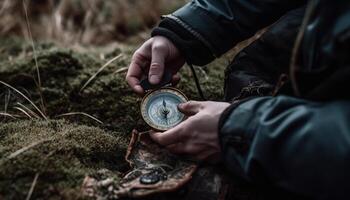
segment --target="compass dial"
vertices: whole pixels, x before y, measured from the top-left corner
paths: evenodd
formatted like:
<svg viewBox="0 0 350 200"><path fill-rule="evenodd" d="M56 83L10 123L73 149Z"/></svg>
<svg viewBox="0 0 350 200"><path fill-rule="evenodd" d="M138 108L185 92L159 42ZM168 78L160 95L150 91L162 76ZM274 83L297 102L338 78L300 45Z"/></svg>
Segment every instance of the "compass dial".
<svg viewBox="0 0 350 200"><path fill-rule="evenodd" d="M147 94L144 98L141 103L141 113L143 118L145 122L153 128L157 130L164 131L169 129L177 125L185 119L185 115L180 112L177 107L179 103L183 103L187 101L187 97L183 93L176 89L172 88L160 88L162 89L155 90Z"/></svg>

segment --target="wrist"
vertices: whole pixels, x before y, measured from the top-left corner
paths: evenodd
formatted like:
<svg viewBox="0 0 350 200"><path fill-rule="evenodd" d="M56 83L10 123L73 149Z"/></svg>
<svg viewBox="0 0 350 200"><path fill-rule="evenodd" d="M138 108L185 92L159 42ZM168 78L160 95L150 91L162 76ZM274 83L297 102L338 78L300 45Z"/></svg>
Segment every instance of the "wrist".
<svg viewBox="0 0 350 200"><path fill-rule="evenodd" d="M159 26L154 29L151 34L152 37L161 36L165 37L173 43L181 53L185 60L189 63L200 66L204 65L210 62L216 58L210 53L210 51L202 42L198 40L190 33L176 22L173 20L168 18L164 18L159 25Z"/></svg>

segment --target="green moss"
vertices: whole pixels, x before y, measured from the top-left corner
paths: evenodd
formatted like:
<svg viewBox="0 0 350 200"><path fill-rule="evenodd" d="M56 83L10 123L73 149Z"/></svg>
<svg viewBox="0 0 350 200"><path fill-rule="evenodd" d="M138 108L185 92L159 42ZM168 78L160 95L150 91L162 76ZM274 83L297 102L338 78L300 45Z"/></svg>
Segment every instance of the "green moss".
<svg viewBox="0 0 350 200"><path fill-rule="evenodd" d="M126 169L126 164L124 158L126 147L128 142L118 132L107 132L100 129L86 126L80 126L62 121L25 121L9 123L0 125L0 196L12 199L16 199L23 198L28 192L35 175L38 173L39 177L33 194L33 198L38 198L45 199L65 196L74 194L74 198L79 198L79 188L85 175L89 173L96 173L101 169L108 169L117 173ZM9 158L10 155L20 149L31 146L33 144L37 144L18 155L13 158Z"/></svg>
<svg viewBox="0 0 350 200"><path fill-rule="evenodd" d="M108 60L101 60L99 56L100 52L79 53L75 51L60 48L42 43L37 52L38 63L42 85L41 89L45 103L45 111L50 119L56 119L59 114L74 112L83 112L96 117L105 123L101 125L83 115L76 115L64 118L75 124L62 121L19 121L0 125L0 196L5 195L9 198L16 199L24 197L28 191L36 173L40 175L33 196L40 199L70 197L79 198L79 187L85 174L99 174L99 169L105 168L110 170L113 174L117 174L126 169L126 164L123 157L131 130L136 127L140 130L150 129L142 122L139 112L140 97L136 96L125 82L125 73L114 73L118 68L127 67L137 44L122 46L104 54L107 59L122 53L124 57L110 65L89 84L84 91L80 92L81 86ZM41 105L38 87L34 80L36 80L36 68L31 49L23 43L21 47L12 53L13 59L0 58L0 80L7 82L27 95L36 105ZM224 68L228 62L225 57L204 68L196 70L206 97L210 100L221 100L223 93ZM189 67L185 67L181 70L182 80L178 86L191 99L200 100ZM7 112L15 114L23 114L13 108L20 102L34 110L29 103L12 91ZM6 159L10 154L20 149L43 139L49 140L31 148L13 159ZM0 109L5 103L4 96L9 94L8 88L0 85ZM100 128L87 127L83 125L95 126ZM11 41L6 48L11 49Z"/></svg>

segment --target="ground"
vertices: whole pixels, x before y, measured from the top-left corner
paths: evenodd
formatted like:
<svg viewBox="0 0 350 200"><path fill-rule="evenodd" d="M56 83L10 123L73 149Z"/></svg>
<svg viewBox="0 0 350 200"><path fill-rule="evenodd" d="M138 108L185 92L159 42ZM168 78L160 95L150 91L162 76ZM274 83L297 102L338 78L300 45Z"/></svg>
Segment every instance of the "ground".
<svg viewBox="0 0 350 200"><path fill-rule="evenodd" d="M55 1L47 0L24 1L18 0L5 0L0 2L0 199L85 199L80 194L80 187L86 174L101 175L100 171L111 174L117 182L121 174L129 169L123 157L132 131L135 127L140 131L149 129L141 119L139 108L141 98L133 93L125 82L125 74L133 53L150 34L150 28L156 25L161 14L167 14L186 2L186 0L149 0L139 1L119 0L73 1L59 0ZM205 67L195 68L205 95L210 100L222 100L223 94L224 70L240 47L236 47L232 51ZM200 100L190 69L186 65L181 71L182 80L178 86L191 100ZM102 69L103 65L120 54L120 57ZM101 69L101 72L94 76Z"/></svg>
<svg viewBox="0 0 350 200"><path fill-rule="evenodd" d="M0 133L0 197L12 199L25 198L29 193L34 180L37 174L32 197L44 199L52 199L69 197L82 198L79 192L84 176L106 169L115 175L117 180L119 174L128 170L126 163L123 158L132 129L145 130L149 129L141 119L139 111L140 98L132 92L125 82L125 73L131 58L132 53L142 41L138 39L127 43L117 44L99 48L66 48L54 43L43 42L36 45L36 52L41 84L40 88L38 83L36 62L30 43L20 38L1 38L0 43L0 80L8 85L1 84L0 89L1 120ZM228 64L230 56L226 56L204 68L195 68L206 96L209 100L221 100L223 95L224 67ZM184 67L181 72L182 80L178 86L189 98L195 100L199 99L191 73L188 67ZM109 65L90 82L85 89L80 91L84 84L109 60L118 55L123 55L119 59ZM34 103L43 114L43 116L22 96L13 89L19 91ZM5 116L6 112L11 116Z"/></svg>

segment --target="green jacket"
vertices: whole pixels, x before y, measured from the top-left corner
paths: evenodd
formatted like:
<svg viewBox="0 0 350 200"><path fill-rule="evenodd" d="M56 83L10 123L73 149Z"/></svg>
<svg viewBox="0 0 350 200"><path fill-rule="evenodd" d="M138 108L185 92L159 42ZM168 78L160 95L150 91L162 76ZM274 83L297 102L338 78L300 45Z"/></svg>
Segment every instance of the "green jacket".
<svg viewBox="0 0 350 200"><path fill-rule="evenodd" d="M239 42L252 36L260 29L272 24L289 11L309 4L298 36L290 39L296 41L293 68L285 70L291 78L291 84L294 92L282 92L276 97L253 97L234 104L224 112L220 120L219 133L224 165L234 174L250 182L258 184L270 184L304 196L316 199L350 199L350 122L350 94L348 86L350 86L350 0L317 0L313 1L293 0L194 0L172 14L165 17L157 28L153 30L152 35L162 35L170 39L183 53L188 63L199 65L205 65L229 50Z"/></svg>

